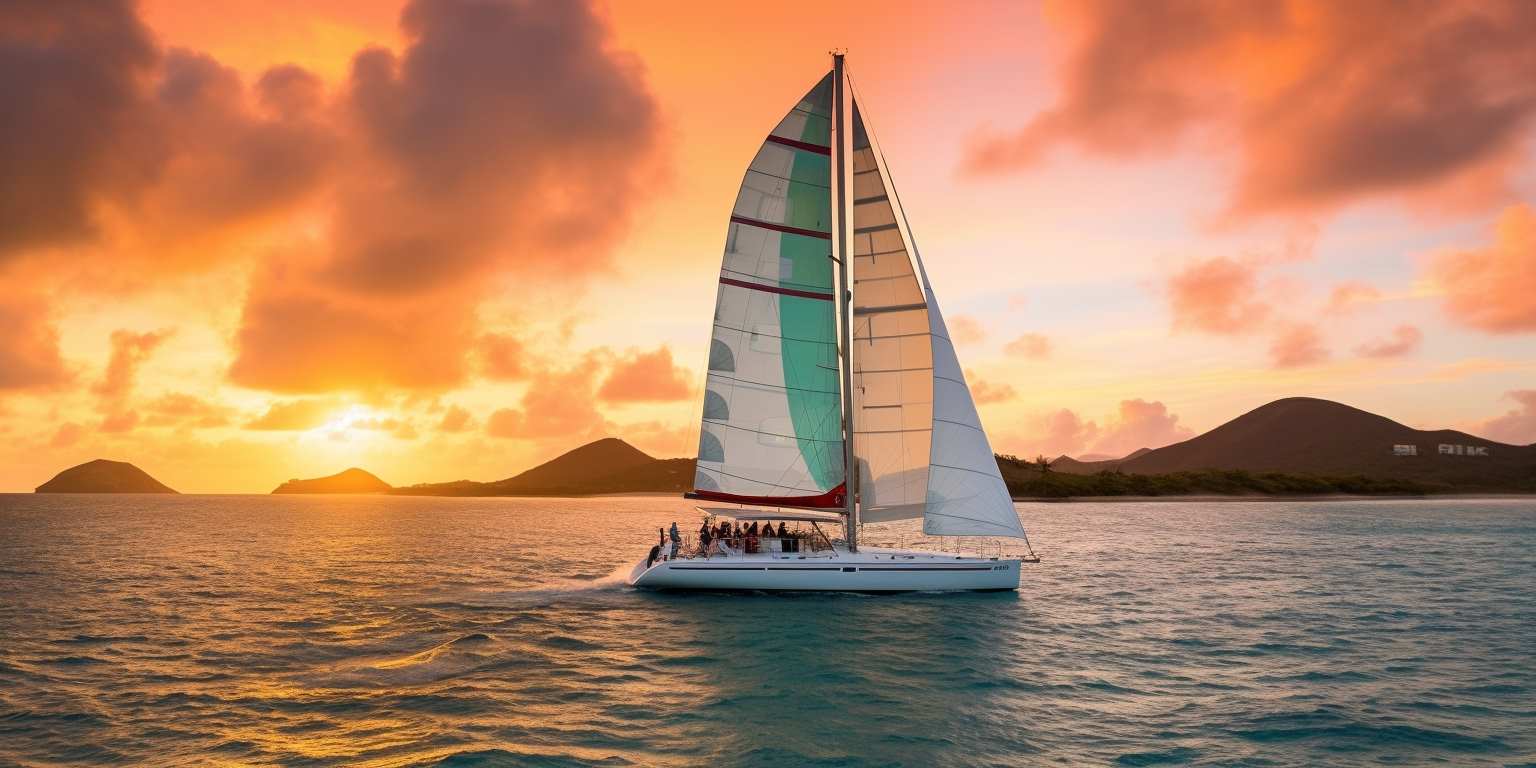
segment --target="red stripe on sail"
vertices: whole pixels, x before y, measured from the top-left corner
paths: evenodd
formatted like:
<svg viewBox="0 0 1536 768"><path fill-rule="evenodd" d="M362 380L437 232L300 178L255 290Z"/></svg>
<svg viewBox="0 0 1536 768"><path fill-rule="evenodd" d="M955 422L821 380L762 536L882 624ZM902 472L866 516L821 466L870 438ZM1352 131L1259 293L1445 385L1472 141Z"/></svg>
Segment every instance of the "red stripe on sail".
<svg viewBox="0 0 1536 768"><path fill-rule="evenodd" d="M699 500L740 504L830 510L841 510L845 508L845 483L818 495L796 496L760 496L740 495L708 490L695 490L684 494L685 498Z"/></svg>
<svg viewBox="0 0 1536 768"><path fill-rule="evenodd" d="M830 147L807 142L773 135L768 135L767 141L794 148L823 155L830 155Z"/></svg>
<svg viewBox="0 0 1536 768"><path fill-rule="evenodd" d="M815 230L800 228L778 223L757 220L737 215L731 215L731 222L743 224L785 233L830 240L831 236L829 232L823 232Z"/></svg>
<svg viewBox="0 0 1536 768"><path fill-rule="evenodd" d="M772 293L828 301L835 300L835 294L814 292L755 283L729 278L721 277L719 283L727 285Z"/></svg>

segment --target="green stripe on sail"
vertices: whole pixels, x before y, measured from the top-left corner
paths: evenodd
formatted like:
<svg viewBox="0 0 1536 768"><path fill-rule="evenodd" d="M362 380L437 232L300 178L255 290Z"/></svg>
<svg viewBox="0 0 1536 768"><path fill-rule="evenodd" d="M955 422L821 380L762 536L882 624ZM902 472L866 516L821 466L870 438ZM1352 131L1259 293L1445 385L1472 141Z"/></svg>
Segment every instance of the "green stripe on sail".
<svg viewBox="0 0 1536 768"><path fill-rule="evenodd" d="M841 483L843 472L840 378L838 369L835 302L783 295L779 299L783 370L791 419L801 454L815 482L825 491ZM788 209L796 213L796 226L823 231L830 231L831 206L829 194L830 157L797 149L791 171L791 179L804 184L789 184ZM780 240L781 281L832 290L833 280L828 241L782 233ZM822 146L830 145L830 122L824 119L807 120L799 140ZM817 89L812 98L824 96Z"/></svg>

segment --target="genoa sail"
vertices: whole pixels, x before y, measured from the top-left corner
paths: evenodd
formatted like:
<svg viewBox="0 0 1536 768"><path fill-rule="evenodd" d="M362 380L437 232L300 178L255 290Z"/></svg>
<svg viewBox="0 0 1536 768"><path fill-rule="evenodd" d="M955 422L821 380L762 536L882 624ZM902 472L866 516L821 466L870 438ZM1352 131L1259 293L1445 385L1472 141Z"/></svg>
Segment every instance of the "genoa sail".
<svg viewBox="0 0 1536 768"><path fill-rule="evenodd" d="M746 172L731 215L717 294L693 496L710 500L838 508L844 499L844 451L834 275L830 257L832 221L830 160L832 81L829 73L798 102L764 141Z"/></svg>
<svg viewBox="0 0 1536 768"><path fill-rule="evenodd" d="M923 517L926 535L1024 537L1024 531L1002 479L940 311L884 163L855 100L852 111L853 283L853 439L859 470L858 491L861 519L869 523Z"/></svg>

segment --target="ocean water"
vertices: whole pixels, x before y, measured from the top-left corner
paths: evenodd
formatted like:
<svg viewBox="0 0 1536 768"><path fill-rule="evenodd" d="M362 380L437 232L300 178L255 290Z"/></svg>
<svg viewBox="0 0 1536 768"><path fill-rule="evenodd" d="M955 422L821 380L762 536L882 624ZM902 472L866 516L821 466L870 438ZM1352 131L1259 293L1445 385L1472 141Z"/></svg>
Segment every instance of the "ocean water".
<svg viewBox="0 0 1536 768"><path fill-rule="evenodd" d="M1041 565L1026 566L1019 593L960 595L674 595L630 591L617 576L643 555L659 525L696 519L686 503L668 498L522 499L212 496L0 496L0 765L888 766L1053 765L1536 765L1536 501L1021 504ZM910 530L866 532L870 539L897 539Z"/></svg>

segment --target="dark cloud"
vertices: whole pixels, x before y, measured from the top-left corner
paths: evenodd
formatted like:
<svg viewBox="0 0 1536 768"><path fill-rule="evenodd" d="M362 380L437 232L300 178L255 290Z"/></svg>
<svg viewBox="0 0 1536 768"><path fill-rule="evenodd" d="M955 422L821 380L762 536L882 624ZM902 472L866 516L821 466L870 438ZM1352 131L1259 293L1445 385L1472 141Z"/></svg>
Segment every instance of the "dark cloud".
<svg viewBox="0 0 1536 768"><path fill-rule="evenodd" d="M124 259L140 248L141 261L156 268L205 264L224 255L224 250L207 248L206 238L291 206L317 187L333 150L334 136L321 122L318 80L295 67L284 67L262 76L253 101L236 73L204 55L188 51L161 52L127 1L21 0L0 6L0 89L10 105L0 123L0 259L36 249L95 241L109 228L120 228L123 242L114 243L113 254Z"/></svg>
<svg viewBox="0 0 1536 768"><path fill-rule="evenodd" d="M608 265L608 249L625 230L652 179L659 130L656 107L633 58L609 49L607 29L585 3L448 1L411 3L401 17L408 44L400 54L373 48L356 56L336 117L352 144L337 175L337 195L328 251L253 287L245 311L232 379L248 386L287 391L321 391L384 385L431 389L459 383L465 374L464 358L475 346L476 307L493 272L569 285ZM490 375L508 378L517 373L514 359L491 361Z"/></svg>

